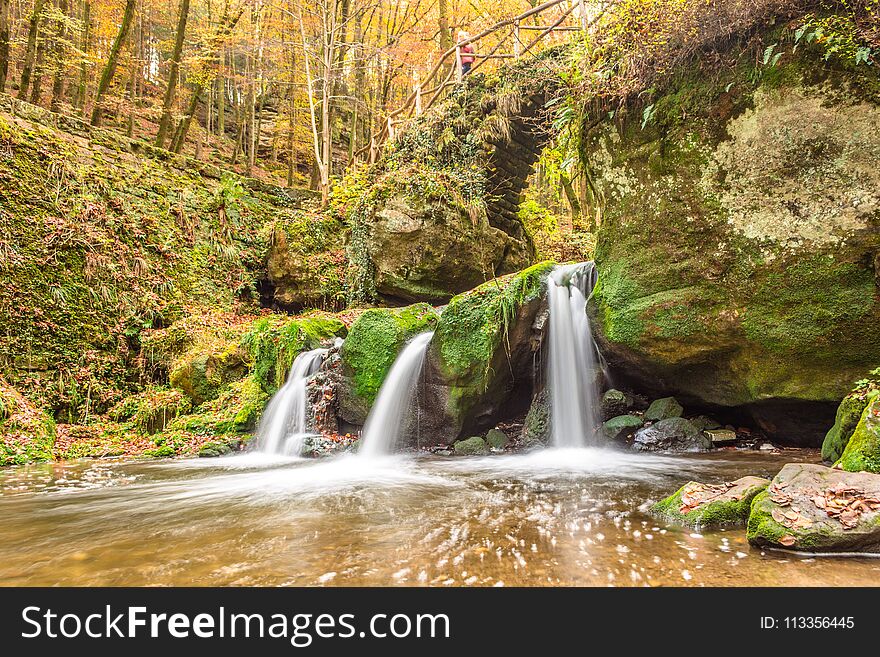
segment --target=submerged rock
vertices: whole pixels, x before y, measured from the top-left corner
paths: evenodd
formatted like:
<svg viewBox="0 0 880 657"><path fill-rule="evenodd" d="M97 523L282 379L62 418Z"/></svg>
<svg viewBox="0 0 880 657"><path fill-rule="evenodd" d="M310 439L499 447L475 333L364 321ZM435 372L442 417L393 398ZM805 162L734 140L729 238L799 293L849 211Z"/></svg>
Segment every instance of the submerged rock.
<svg viewBox="0 0 880 657"><path fill-rule="evenodd" d="M628 414L618 416L610 419L603 423L602 428L603 437L607 440L612 441L620 440L629 438L639 429L644 425L644 419L635 415Z"/></svg>
<svg viewBox="0 0 880 657"><path fill-rule="evenodd" d="M880 473L880 391L875 391L868 396L868 402L854 430L838 463L843 470L855 472L864 471L875 473Z"/></svg>
<svg viewBox="0 0 880 657"><path fill-rule="evenodd" d="M683 408L674 397L668 397L654 400L645 412L644 416L646 421L657 421L672 418L681 417L683 412Z"/></svg>
<svg viewBox="0 0 880 657"><path fill-rule="evenodd" d="M489 453L489 449L485 441L480 436L475 436L467 439L457 441L453 444L455 455L484 455Z"/></svg>
<svg viewBox="0 0 880 657"><path fill-rule="evenodd" d="M863 373L880 362L880 309L877 261L880 243L880 141L876 67L855 67L800 49L777 64L771 76L760 66L731 67L716 77L695 74L701 63L693 63L654 101L652 118L643 125L641 113L599 124L584 137L584 161L596 186L601 221L595 258L599 274L590 309L600 348L614 374L641 389L677 396L683 403L742 408L772 440L817 447L830 425L834 407Z"/></svg>
<svg viewBox="0 0 880 657"><path fill-rule="evenodd" d="M686 419L675 417L657 422L636 432L632 448L639 451L653 451L692 452L705 451L711 448L711 442Z"/></svg>
<svg viewBox="0 0 880 657"><path fill-rule="evenodd" d="M753 545L813 552L837 552L860 551L874 553L880 552L880 476L868 473L852 473L813 464L787 464L774 478L767 490L759 494L753 501L748 522L748 539Z"/></svg>
<svg viewBox="0 0 880 657"><path fill-rule="evenodd" d="M198 452L198 456L203 458L224 456L240 449L241 441L237 439L230 438L225 440L219 440L208 442L202 445Z"/></svg>
<svg viewBox="0 0 880 657"><path fill-rule="evenodd" d="M821 453L823 460L834 463L841 457L855 430L869 401L866 394L852 393L843 398L837 411L834 424L826 435L822 445Z"/></svg>
<svg viewBox="0 0 880 657"><path fill-rule="evenodd" d="M686 484L674 494L652 506L651 511L657 515L690 526L698 528L739 525L745 525L749 515L751 503L754 497L767 488L770 481L761 477L747 476L734 481L719 485L711 485L692 481Z"/></svg>

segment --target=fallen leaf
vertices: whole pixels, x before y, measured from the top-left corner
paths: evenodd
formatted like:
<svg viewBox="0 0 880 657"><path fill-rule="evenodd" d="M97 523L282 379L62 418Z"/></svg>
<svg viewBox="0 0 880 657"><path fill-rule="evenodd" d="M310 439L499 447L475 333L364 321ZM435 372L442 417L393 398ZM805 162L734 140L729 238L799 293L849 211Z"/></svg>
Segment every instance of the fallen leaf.
<svg viewBox="0 0 880 657"><path fill-rule="evenodd" d="M795 544L796 540L795 536L789 535L784 535L779 539L779 543L785 547L789 547Z"/></svg>

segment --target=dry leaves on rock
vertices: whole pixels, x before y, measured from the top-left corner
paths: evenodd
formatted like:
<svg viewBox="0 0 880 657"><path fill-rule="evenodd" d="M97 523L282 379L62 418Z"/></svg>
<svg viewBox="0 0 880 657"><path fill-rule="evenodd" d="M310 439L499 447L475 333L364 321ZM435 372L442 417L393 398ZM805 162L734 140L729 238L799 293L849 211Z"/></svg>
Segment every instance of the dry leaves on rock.
<svg viewBox="0 0 880 657"><path fill-rule="evenodd" d="M816 494L811 498L816 507L826 512L827 516L838 520L845 530L854 528L858 525L860 517L864 513L880 510L880 498L871 496L853 486L837 485L837 486L825 489L824 494Z"/></svg>
<svg viewBox="0 0 880 657"><path fill-rule="evenodd" d="M733 487L733 483L726 483L718 485L703 484L696 482L690 482L682 489L680 512L686 514L702 505L710 502L723 494Z"/></svg>

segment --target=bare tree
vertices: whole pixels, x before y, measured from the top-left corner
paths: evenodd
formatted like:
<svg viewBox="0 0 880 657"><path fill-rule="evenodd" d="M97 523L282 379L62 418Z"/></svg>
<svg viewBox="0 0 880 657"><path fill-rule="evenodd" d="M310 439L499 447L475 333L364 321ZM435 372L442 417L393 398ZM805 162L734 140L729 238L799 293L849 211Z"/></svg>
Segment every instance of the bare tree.
<svg viewBox="0 0 880 657"><path fill-rule="evenodd" d="M186 28L190 5L190 0L181 0L174 47L169 65L169 77L163 101L163 108L155 144L160 148L164 147L165 140L172 122L171 112L175 98L179 77L179 69L184 42Z"/></svg>

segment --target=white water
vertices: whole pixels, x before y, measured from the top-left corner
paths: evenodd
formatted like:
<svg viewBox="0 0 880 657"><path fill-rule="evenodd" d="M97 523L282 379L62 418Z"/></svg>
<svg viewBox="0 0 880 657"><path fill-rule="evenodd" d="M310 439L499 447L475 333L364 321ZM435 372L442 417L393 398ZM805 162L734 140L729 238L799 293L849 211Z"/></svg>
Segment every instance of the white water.
<svg viewBox="0 0 880 657"><path fill-rule="evenodd" d="M599 370L596 351L586 310L587 299L591 291L595 269L592 262L555 267L548 280L548 292L550 315L549 391L550 400L552 445L556 447L584 447L591 443L599 423L596 378Z"/></svg>
<svg viewBox="0 0 880 657"><path fill-rule="evenodd" d="M286 382L271 399L259 424L256 443L258 451L270 454L299 456L302 450L303 440L309 434L307 424L307 383L309 376L316 371L327 353L327 349L316 349L298 354L293 363Z"/></svg>
<svg viewBox="0 0 880 657"><path fill-rule="evenodd" d="M422 367L429 342L433 336L433 332L425 332L414 337L398 355L378 393L377 397L363 428L359 454L366 457L375 457L390 454L396 445L404 425L416 386L418 376Z"/></svg>

